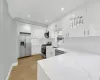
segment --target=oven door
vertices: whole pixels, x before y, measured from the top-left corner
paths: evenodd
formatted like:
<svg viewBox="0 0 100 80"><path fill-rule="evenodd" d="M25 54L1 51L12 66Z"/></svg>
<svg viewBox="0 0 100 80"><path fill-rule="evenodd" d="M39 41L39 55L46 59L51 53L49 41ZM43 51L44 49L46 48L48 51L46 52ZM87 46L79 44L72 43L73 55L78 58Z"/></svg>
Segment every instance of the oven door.
<svg viewBox="0 0 100 80"><path fill-rule="evenodd" d="M42 46L41 50L42 54L43 57L46 58L46 46Z"/></svg>

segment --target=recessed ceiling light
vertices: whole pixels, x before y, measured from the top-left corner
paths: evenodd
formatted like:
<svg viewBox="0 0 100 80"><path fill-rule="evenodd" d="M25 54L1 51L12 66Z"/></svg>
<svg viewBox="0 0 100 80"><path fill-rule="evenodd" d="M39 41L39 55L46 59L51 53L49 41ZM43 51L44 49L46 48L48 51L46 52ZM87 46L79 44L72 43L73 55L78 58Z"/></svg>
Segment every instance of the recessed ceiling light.
<svg viewBox="0 0 100 80"><path fill-rule="evenodd" d="M73 16L74 17L75 17L74 13Z"/></svg>
<svg viewBox="0 0 100 80"><path fill-rule="evenodd" d="M28 15L28 18L30 18L30 15Z"/></svg>
<svg viewBox="0 0 100 80"><path fill-rule="evenodd" d="M48 22L48 20L45 21Z"/></svg>
<svg viewBox="0 0 100 80"><path fill-rule="evenodd" d="M61 8L62 11L64 11L64 8Z"/></svg>

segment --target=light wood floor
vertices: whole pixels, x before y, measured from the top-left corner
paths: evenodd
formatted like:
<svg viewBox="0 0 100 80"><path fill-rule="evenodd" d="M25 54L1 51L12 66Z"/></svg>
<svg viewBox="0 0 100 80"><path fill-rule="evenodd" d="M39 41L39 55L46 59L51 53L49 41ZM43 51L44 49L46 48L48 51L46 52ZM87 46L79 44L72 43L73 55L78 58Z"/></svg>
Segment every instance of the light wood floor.
<svg viewBox="0 0 100 80"><path fill-rule="evenodd" d="M37 61L43 59L41 56L42 55L37 55L33 56L24 58L18 59L18 66L14 67L13 67L9 80L37 80Z"/></svg>

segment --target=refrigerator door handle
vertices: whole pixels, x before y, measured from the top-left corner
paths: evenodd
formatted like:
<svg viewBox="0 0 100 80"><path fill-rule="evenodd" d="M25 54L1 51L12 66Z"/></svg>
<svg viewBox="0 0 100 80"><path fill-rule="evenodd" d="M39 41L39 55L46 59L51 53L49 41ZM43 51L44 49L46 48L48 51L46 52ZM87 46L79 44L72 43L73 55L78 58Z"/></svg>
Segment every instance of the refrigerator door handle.
<svg viewBox="0 0 100 80"><path fill-rule="evenodd" d="M24 46L26 49L26 43L24 41Z"/></svg>

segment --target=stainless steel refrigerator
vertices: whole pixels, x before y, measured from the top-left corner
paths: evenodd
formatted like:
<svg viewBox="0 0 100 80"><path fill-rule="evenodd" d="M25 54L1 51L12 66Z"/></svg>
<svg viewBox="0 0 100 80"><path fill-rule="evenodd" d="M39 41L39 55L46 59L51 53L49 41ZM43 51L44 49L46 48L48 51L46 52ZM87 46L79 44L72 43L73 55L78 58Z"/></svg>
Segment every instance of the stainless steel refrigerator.
<svg viewBox="0 0 100 80"><path fill-rule="evenodd" d="M18 57L22 57L31 56L31 34L29 33L25 33L21 32L20 35L20 56Z"/></svg>

